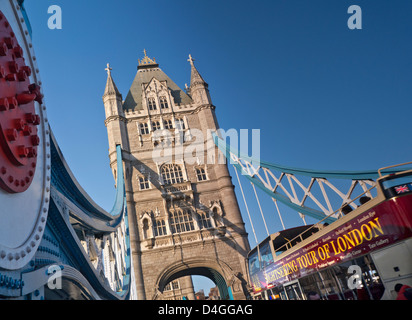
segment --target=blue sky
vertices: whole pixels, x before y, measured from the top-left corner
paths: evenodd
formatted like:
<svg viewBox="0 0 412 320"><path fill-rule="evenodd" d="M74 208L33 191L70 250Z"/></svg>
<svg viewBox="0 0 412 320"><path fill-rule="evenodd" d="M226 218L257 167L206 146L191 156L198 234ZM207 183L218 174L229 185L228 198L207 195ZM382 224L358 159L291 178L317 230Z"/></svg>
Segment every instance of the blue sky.
<svg viewBox="0 0 412 320"><path fill-rule="evenodd" d="M125 98L135 76L138 59L142 58L144 49L159 63L162 70L182 88L190 81L190 66L187 60L189 52L194 57L197 68L208 83L220 126L225 129L261 129L261 159L288 166L322 170L368 170L412 160L410 136L412 113L412 42L412 2L404 0L335 0L266 0L250 1L219 0L199 1L179 0L135 1L93 0L89 1L27 0L25 4L33 30L33 43L42 78L48 117L62 152L79 182L95 201L109 211L114 201L114 181L109 167L107 137L102 99L106 78L105 64L110 61L113 78ZM251 185L243 179L243 184L260 242L266 235ZM265 194L258 192L271 232L282 229L272 202ZM348 7L355 4L362 8L363 30L351 30L347 27ZM47 26L49 15L46 11L51 4L62 7L63 26L62 30L50 30ZM256 245L236 178L233 173L233 179L252 247ZM296 214L281 207L287 228L301 223Z"/></svg>

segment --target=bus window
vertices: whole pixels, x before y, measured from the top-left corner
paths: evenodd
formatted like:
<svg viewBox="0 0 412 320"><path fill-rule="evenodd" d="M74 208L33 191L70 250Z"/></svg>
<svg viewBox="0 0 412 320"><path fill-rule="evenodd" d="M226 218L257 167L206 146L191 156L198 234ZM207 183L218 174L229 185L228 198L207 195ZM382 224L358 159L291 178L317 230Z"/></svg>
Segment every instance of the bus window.
<svg viewBox="0 0 412 320"><path fill-rule="evenodd" d="M307 300L309 300L308 296L310 292L317 292L321 300L322 299L327 296L327 292L324 286L318 273L317 272L299 280L302 288L302 290L305 295Z"/></svg>
<svg viewBox="0 0 412 320"><path fill-rule="evenodd" d="M258 253L257 251L255 252L249 256L249 269L251 274L253 274L260 270L259 264Z"/></svg>
<svg viewBox="0 0 412 320"><path fill-rule="evenodd" d="M376 268L369 255L365 256L354 260L354 264L358 265L362 271L362 276L363 284L362 288L358 289L357 292L358 296L358 300L367 300L371 299L376 300L380 300L384 293L385 289L381 279Z"/></svg>
<svg viewBox="0 0 412 320"><path fill-rule="evenodd" d="M296 281L296 282L289 285L284 286L287 296L289 300L304 300L299 284L300 283Z"/></svg>
<svg viewBox="0 0 412 320"><path fill-rule="evenodd" d="M329 269L324 270L319 272L319 275L322 285L325 289L325 295L328 300L340 300L340 296L339 293L340 291L338 285L337 285L333 274L333 270Z"/></svg>
<svg viewBox="0 0 412 320"><path fill-rule="evenodd" d="M266 243L262 245L259 249L260 249L260 253L261 257L262 268L264 268L270 264L273 263L273 257L270 246L269 242L266 242Z"/></svg>
<svg viewBox="0 0 412 320"><path fill-rule="evenodd" d="M271 289L272 293L273 300L287 300L283 286L278 286Z"/></svg>
<svg viewBox="0 0 412 320"><path fill-rule="evenodd" d="M341 263L340 265L332 267L331 270L333 273L337 283L340 291L344 300L356 300L356 296L354 291L350 289L348 284L348 280L350 276L352 276L347 273L349 267L353 264L352 261L348 261L350 262Z"/></svg>
<svg viewBox="0 0 412 320"><path fill-rule="evenodd" d="M299 280L303 293L307 299L310 292L318 293L321 299L336 300L344 299L345 300L379 300L382 298L385 289L377 270L369 255L368 255L352 260L319 272L316 272L300 279ZM357 288L353 290L349 288L348 280L351 274L348 274L348 268L352 265L356 265L360 267L362 273L361 276L362 284Z"/></svg>

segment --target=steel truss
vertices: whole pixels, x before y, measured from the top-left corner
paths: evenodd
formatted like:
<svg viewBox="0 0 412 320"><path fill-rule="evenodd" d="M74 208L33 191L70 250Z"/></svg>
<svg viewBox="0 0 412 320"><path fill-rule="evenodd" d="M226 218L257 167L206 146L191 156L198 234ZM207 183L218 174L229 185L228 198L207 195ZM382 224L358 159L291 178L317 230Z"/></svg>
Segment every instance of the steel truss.
<svg viewBox="0 0 412 320"><path fill-rule="evenodd" d="M342 213L342 208L348 204L354 210L359 206L359 199L364 196L371 198L376 197L376 180L379 176L378 170L374 171L320 171L288 167L261 161L242 154L232 148L223 140L214 134L213 138L216 145L234 167L238 169L244 177L271 197L275 202L279 201L300 214L303 220L307 216L330 223L336 220Z"/></svg>

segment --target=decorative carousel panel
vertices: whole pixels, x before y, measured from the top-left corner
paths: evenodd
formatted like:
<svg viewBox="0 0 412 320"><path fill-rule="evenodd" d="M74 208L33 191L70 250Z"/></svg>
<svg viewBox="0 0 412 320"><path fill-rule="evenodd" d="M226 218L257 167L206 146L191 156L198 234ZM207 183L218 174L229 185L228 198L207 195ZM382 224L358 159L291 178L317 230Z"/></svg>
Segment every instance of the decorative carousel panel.
<svg viewBox="0 0 412 320"><path fill-rule="evenodd" d="M49 131L39 76L28 28L17 1L13 0L5 0L0 3L0 268L14 270L22 267L30 261L37 249L44 231L48 212L51 172Z"/></svg>

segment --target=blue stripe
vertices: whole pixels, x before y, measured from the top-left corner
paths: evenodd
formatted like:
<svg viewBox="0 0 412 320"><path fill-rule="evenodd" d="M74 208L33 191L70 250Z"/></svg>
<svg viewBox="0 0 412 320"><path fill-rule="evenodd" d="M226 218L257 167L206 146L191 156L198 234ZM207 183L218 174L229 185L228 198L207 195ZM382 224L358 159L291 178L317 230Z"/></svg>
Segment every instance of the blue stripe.
<svg viewBox="0 0 412 320"><path fill-rule="evenodd" d="M19 0L18 3L20 5L22 14L26 23L26 24L30 37L32 37L32 28L26 11L23 2L24 4L24 0Z"/></svg>
<svg viewBox="0 0 412 320"><path fill-rule="evenodd" d="M110 213L112 216L116 216L120 215L123 211L125 198L125 186L123 168L122 153L121 146L117 144L116 148L117 160L117 190L115 202L113 207Z"/></svg>

